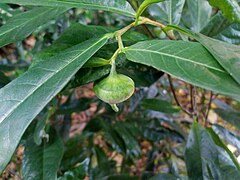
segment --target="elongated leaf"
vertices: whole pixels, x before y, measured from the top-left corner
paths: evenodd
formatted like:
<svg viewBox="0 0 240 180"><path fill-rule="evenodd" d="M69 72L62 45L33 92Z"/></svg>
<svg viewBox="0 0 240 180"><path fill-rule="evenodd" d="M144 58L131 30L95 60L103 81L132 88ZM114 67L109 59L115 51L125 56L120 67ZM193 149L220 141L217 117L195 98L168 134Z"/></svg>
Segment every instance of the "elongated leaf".
<svg viewBox="0 0 240 180"><path fill-rule="evenodd" d="M5 168L20 140L22 135L30 123L35 117L52 98L64 87L71 78L90 57L107 42L109 35L101 38L92 39L68 49L49 59L35 66L29 70L23 75L0 90L1 103L0 114L0 173Z"/></svg>
<svg viewBox="0 0 240 180"><path fill-rule="evenodd" d="M165 113L175 113L179 111L179 109L176 109L178 108L172 106L169 102L161 100L155 99L146 99L141 102L141 105L146 109L157 111Z"/></svg>
<svg viewBox="0 0 240 180"><path fill-rule="evenodd" d="M10 43L12 43L21 40L25 38L33 32L39 26L44 24L50 20L57 17L61 14L67 10L67 8L62 7L56 8L42 7L38 7L40 8L35 8L31 10L24 13L21 13L11 18L6 24L1 27L0 28L0 47L1 47Z"/></svg>
<svg viewBox="0 0 240 180"><path fill-rule="evenodd" d="M167 0L169 1L165 1L155 4L149 6L149 13L156 19L162 20L166 22L167 23L171 24L178 25L180 21L183 8L184 4L185 4L185 0Z"/></svg>
<svg viewBox="0 0 240 180"><path fill-rule="evenodd" d="M25 147L23 159L23 177L24 179L33 180L54 179L58 178L57 177L57 173L63 154L63 148L64 148L62 140L54 130L51 130L50 134L50 138L48 142L44 142L43 144L39 146L34 143L33 137L31 134L27 141L25 145Z"/></svg>
<svg viewBox="0 0 240 180"><path fill-rule="evenodd" d="M222 11L224 16L230 20L236 22L240 22L240 7L237 2L236 0L209 0L209 3L213 6L218 8Z"/></svg>
<svg viewBox="0 0 240 180"><path fill-rule="evenodd" d="M240 46L234 45L217 40L213 39L199 33L195 33L194 32L193 37L203 45L216 59L229 74L240 84L240 72L239 70L240 66Z"/></svg>
<svg viewBox="0 0 240 180"><path fill-rule="evenodd" d="M42 1L36 0L1 0L1 3L7 3L23 5L43 6L60 7L77 8L81 8L98 10L102 10L109 11L115 13L117 13L128 16L133 17L135 16L135 12L126 0L116 0L112 1L106 0L61 0L40 0Z"/></svg>
<svg viewBox="0 0 240 180"><path fill-rule="evenodd" d="M139 157L141 150L138 142L136 138L132 135L130 131L129 131L124 127L123 123L119 123L121 122L114 124L114 128L119 135L123 140L126 148L126 154L127 154L134 157Z"/></svg>
<svg viewBox="0 0 240 180"><path fill-rule="evenodd" d="M231 131L233 130L227 130L229 129L225 128L224 127L217 124L214 124L212 127L212 128L217 135L222 139L225 141L223 142L229 143L236 147L238 150L239 152L240 150L240 136L236 134L233 132Z"/></svg>
<svg viewBox="0 0 240 180"><path fill-rule="evenodd" d="M207 1L208 0L187 0L188 9L190 13L191 23L192 28L191 29L195 32L200 32L203 27L209 22L211 14L212 8Z"/></svg>
<svg viewBox="0 0 240 180"><path fill-rule="evenodd" d="M215 38L225 42L233 44L240 45L240 25L238 22L237 24L233 24L224 30L224 31L220 33L213 37Z"/></svg>
<svg viewBox="0 0 240 180"><path fill-rule="evenodd" d="M58 39L49 47L45 49L33 57L33 62L31 65L31 67L49 57L53 56L66 49L70 47L80 43L91 38L95 37L95 38L103 35L107 33L113 32L119 29L114 28L101 26L89 25L88 26L76 23L71 26L61 35L59 39ZM136 32L132 32L130 31L123 35L123 39L121 39L125 42L132 42L138 41L147 40L146 36L142 34Z"/></svg>
<svg viewBox="0 0 240 180"><path fill-rule="evenodd" d="M216 145L217 145L225 150L228 154L232 161L235 165L240 172L240 167L237 160L236 159L232 153L228 148L222 141L218 135L216 134L212 128L208 128L207 130L211 135Z"/></svg>
<svg viewBox="0 0 240 180"><path fill-rule="evenodd" d="M150 4L152 4L163 1L165 0L144 0L142 4L140 6L136 14L136 18L135 16L136 19L135 24L137 25L138 20L141 15Z"/></svg>
<svg viewBox="0 0 240 180"><path fill-rule="evenodd" d="M157 69L168 73L182 80L200 87L212 90L223 94L228 95L240 100L240 86L232 78L217 62L201 44L192 42L176 41L164 41L153 40L149 41L140 42L132 46L125 48L124 52L126 53L127 58L131 61L151 66Z"/></svg>
<svg viewBox="0 0 240 180"><path fill-rule="evenodd" d="M200 33L201 33L210 37L216 36L217 35L229 27L229 26L233 23L227 19L223 16L221 12L218 12L217 14L212 17L208 24L206 24L206 26L202 29Z"/></svg>
<svg viewBox="0 0 240 180"><path fill-rule="evenodd" d="M226 121L233 125L240 130L240 112L237 112L232 110L232 111L230 110L218 109L213 110L225 121Z"/></svg>
<svg viewBox="0 0 240 180"><path fill-rule="evenodd" d="M215 58L219 63L235 80L239 85L240 83L240 73L239 69L240 65L240 50L239 46L227 43L217 40L211 38L204 35L200 33L195 33L190 31L173 25L169 25L166 29L173 29L192 37L201 43Z"/></svg>
<svg viewBox="0 0 240 180"><path fill-rule="evenodd" d="M203 128L196 123L194 123L190 132L187 143L185 153L185 158L187 167L188 175L190 179L226 179L230 176L233 179L240 179L240 174L238 170L235 166L226 152L221 148L215 145L214 141L212 139L210 134Z"/></svg>
<svg viewBox="0 0 240 180"><path fill-rule="evenodd" d="M75 168L64 173L65 174L61 177L57 179L60 180L69 180L73 179L71 180L78 179L84 179L84 178L86 175L88 170L89 162L90 162L89 158L87 158L82 162L81 162L79 166L75 167Z"/></svg>

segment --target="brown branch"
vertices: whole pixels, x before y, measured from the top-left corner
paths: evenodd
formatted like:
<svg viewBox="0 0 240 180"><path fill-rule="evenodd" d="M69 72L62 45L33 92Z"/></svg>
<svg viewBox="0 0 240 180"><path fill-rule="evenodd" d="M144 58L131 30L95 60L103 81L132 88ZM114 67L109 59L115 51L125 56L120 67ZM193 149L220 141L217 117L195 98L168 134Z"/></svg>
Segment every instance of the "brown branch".
<svg viewBox="0 0 240 180"><path fill-rule="evenodd" d="M204 126L206 127L207 126L207 122L209 114L210 111L213 98L213 94L211 90L210 92L210 97L206 112L205 117L205 121Z"/></svg>
<svg viewBox="0 0 240 180"><path fill-rule="evenodd" d="M196 97L196 88L192 85L190 83L190 95L191 109L193 116L197 117L196 118L197 121L198 118L197 108Z"/></svg>
<svg viewBox="0 0 240 180"><path fill-rule="evenodd" d="M170 87L172 93L174 98L177 105L178 106L182 109L182 111L189 115L189 116L193 116L193 114L183 107L180 103L176 95L172 80L171 76L168 74L167 75Z"/></svg>

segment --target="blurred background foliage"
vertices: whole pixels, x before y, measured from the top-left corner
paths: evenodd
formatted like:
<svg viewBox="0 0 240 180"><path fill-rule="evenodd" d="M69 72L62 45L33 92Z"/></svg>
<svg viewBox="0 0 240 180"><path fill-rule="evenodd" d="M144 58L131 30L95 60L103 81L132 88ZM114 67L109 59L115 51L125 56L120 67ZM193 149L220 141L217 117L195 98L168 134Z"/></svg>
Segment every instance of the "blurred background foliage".
<svg viewBox="0 0 240 180"><path fill-rule="evenodd" d="M184 108L191 112L196 111L199 123L207 129L201 127L195 123L192 117L182 111L174 99L167 75L152 68L126 61L125 56L120 56L118 61L118 71L131 77L136 82L136 92L128 101L120 104L120 112L116 113L106 104L96 98L92 89L92 82L106 76L109 72L110 67L88 68L81 69L58 96L52 100L38 116L28 129L9 165L1 176L2 179L20 179L30 176L31 172L37 176L39 166L57 169L59 180L91 179L95 180L104 179L188 179L189 171L197 175L202 169L190 169L199 163L193 157L199 153L203 153L202 157L209 159L206 166L208 171L212 171L212 167L228 176L230 171L237 171L230 159L240 162L240 103L219 94L214 95L209 91L193 87L179 80L173 78L172 83L179 101ZM45 57L61 51L94 36L98 36L114 29L119 29L132 22L131 18L126 17L108 12L77 9L72 9L40 27L26 39L4 47L0 49L0 87L4 87L7 83L21 75L32 65L39 62ZM205 27L218 12L207 5L204 22L200 26L196 26L190 9L191 1L184 5L179 3L179 11L173 20L173 22L197 31L207 32ZM167 39L160 29L149 26L141 26L126 34L123 39L126 46L133 44L138 41L154 38ZM15 5L0 4L0 25L4 25L10 17L33 7L23 7ZM167 2L151 5L145 15L167 24L169 20L166 13ZM110 42L98 52L96 56L108 59L117 48L116 42ZM213 34L213 37L222 40L226 40L225 35L230 32L226 30ZM198 144L192 147L190 141L198 136ZM50 167L45 164L52 160L58 167ZM234 36L230 43L239 44L239 39ZM238 29L239 24L233 24L227 28ZM58 156L63 158L55 159L53 154ZM217 151L221 158L216 156ZM211 149L207 153L205 149Z"/></svg>

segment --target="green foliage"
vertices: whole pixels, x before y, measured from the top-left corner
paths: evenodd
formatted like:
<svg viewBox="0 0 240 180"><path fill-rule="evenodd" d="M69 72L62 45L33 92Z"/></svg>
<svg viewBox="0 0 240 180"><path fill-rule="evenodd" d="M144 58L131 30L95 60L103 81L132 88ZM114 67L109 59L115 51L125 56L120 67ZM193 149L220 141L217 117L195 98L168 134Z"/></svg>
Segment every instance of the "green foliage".
<svg viewBox="0 0 240 180"><path fill-rule="evenodd" d="M240 152L239 122L240 98L240 54L239 1L191 0L117 0L113 1L101 0L1 0L0 9L0 68L0 168L3 178L10 178L7 173L27 179L45 179L74 180L87 178L93 180L130 179L181 179L240 179L240 168L238 159ZM131 88L126 95L127 85L120 80L108 81L107 86L100 86L104 99L96 89L96 84L103 81L109 76L119 74L126 79L131 80ZM23 158L19 164L19 153L15 154L17 147L20 152L24 149ZM109 103L116 109L116 102L120 111L114 112L105 102ZM9 162L17 166L13 171L6 168ZM93 94L93 82L95 86L95 94ZM118 99L118 101L107 101L110 99Z"/></svg>
<svg viewBox="0 0 240 180"><path fill-rule="evenodd" d="M240 21L240 6L238 4L237 0L209 0L209 2L213 7L217 7L218 8L223 12L224 16L228 18L228 19L232 21L237 22L239 23Z"/></svg>
<svg viewBox="0 0 240 180"><path fill-rule="evenodd" d="M140 42L134 45L129 47L124 50L128 59L134 62L143 64L148 65L168 73L185 81L195 85L231 96L239 100L240 98L239 94L240 90L239 84L234 81L228 73L222 68L208 51L204 49L202 45L198 43L179 41L176 42L172 41L165 41L151 40L149 41ZM204 77L207 76L208 78Z"/></svg>

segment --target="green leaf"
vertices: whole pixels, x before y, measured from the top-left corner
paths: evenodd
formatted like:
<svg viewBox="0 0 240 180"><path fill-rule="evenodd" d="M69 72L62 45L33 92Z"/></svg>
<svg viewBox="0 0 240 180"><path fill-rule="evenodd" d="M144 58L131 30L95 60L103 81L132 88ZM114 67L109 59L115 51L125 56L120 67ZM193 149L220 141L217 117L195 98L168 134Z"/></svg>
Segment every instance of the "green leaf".
<svg viewBox="0 0 240 180"><path fill-rule="evenodd" d="M155 4L149 6L149 13L156 19L162 20L169 24L171 24L178 25L180 21L183 8L184 4L185 4L185 0L170 0L162 2Z"/></svg>
<svg viewBox="0 0 240 180"><path fill-rule="evenodd" d="M112 1L106 0L90 0L92 1L86 0L40 0L42 1L36 0L1 0L1 3L6 3L23 5L42 6L59 7L76 8L80 8L98 10L111 11L109 12L118 13L127 16L133 17L135 16L135 12L126 0L116 0Z"/></svg>
<svg viewBox="0 0 240 180"><path fill-rule="evenodd" d="M223 16L221 12L218 12L217 14L213 16L206 26L202 29L200 33L201 33L210 37L216 36L217 35L229 27L232 23L232 22L227 19Z"/></svg>
<svg viewBox="0 0 240 180"><path fill-rule="evenodd" d="M239 69L240 59L240 50L239 46L227 43L217 40L211 38L199 33L195 33L185 29L173 25L169 25L165 28L168 29L173 29L185 34L195 39L201 43L214 57L219 63L234 79L239 85L240 83L240 73Z"/></svg>
<svg viewBox="0 0 240 180"><path fill-rule="evenodd" d="M124 127L124 123L119 122L115 124L114 123L114 128L119 135L123 140L126 148L126 154L131 156L134 157L138 157L140 156L141 150L139 144L137 140L131 133L131 131L129 131Z"/></svg>
<svg viewBox="0 0 240 180"><path fill-rule="evenodd" d="M61 170L65 171L71 169L75 167L78 163L83 161L91 155L93 147L93 135L90 133L82 133L81 135L77 135L72 138L68 139L68 140L65 145L65 149L63 158L61 164Z"/></svg>
<svg viewBox="0 0 240 180"><path fill-rule="evenodd" d="M48 119L50 114L48 113L50 112L46 112L43 116L38 122L35 128L34 133L34 142L38 145L40 145L42 142L43 135L47 135L45 133L45 128L44 130L46 123L46 122Z"/></svg>
<svg viewBox="0 0 240 180"><path fill-rule="evenodd" d="M116 28L100 26L90 25L84 25L76 23L72 25L60 36L60 38L55 41L51 46L45 49L33 57L33 62L31 66L32 67L36 64L46 59L57 54L62 51L70 47L80 43L91 38L95 37L95 38L103 35L107 33L113 32L117 30ZM123 35L123 41L126 42L134 42L138 41L147 40L146 36L142 34L135 32L130 31Z"/></svg>
<svg viewBox="0 0 240 180"><path fill-rule="evenodd" d="M24 179L33 180L54 179L58 178L57 177L57 173L63 154L63 143L61 139L58 135L54 130L52 130L48 133L50 134L50 138L48 142L45 141L42 145L39 146L35 144L33 138L32 133L29 137L26 142L24 150L23 160L22 164L23 168L22 170Z"/></svg>
<svg viewBox="0 0 240 180"><path fill-rule="evenodd" d="M217 145L225 150L228 154L232 161L235 165L240 172L240 167L238 163L238 162L235 157L225 144L224 144L218 135L214 132L212 128L207 128L207 130L211 135L216 145Z"/></svg>
<svg viewBox="0 0 240 180"><path fill-rule="evenodd" d="M40 8L35 8L29 11L22 13L19 14L9 19L6 24L1 27L0 28L0 47L7 45L7 44L15 42L23 39L30 35L31 33L41 25L45 24L46 23L50 20L57 17L61 14L65 12L68 8L61 7L57 8L39 7Z"/></svg>
<svg viewBox="0 0 240 180"><path fill-rule="evenodd" d="M127 59L134 62L143 64L151 66L159 70L161 70L189 83L203 88L212 90L223 94L228 95L240 101L240 86L217 62L201 44L195 42L173 41L163 40L165 41L154 40L148 41L140 42L124 49Z"/></svg>
<svg viewBox="0 0 240 180"><path fill-rule="evenodd" d="M225 142L229 144L231 144L237 148L239 152L240 150L240 137L237 133L237 129L235 132L236 132L235 134L232 130L232 126L229 127L229 130L227 129L228 125L226 128L220 125L216 124L215 123L212 127L212 128L217 135Z"/></svg>
<svg viewBox="0 0 240 180"><path fill-rule="evenodd" d="M191 25L191 29L195 32L200 32L203 27L209 22L211 15L212 8L207 1L208 0L187 0L188 10L190 13Z"/></svg>
<svg viewBox="0 0 240 180"><path fill-rule="evenodd" d="M0 171L1 173L9 161L24 132L28 126L35 117L46 105L67 83L71 78L89 58L107 42L109 35L107 35L101 38L96 38L86 41L81 44L72 47L33 67L20 77L10 83L0 90L1 103L0 116Z"/></svg>
<svg viewBox="0 0 240 180"><path fill-rule="evenodd" d="M234 45L217 40L213 39L199 33L195 33L194 32L193 37L203 45L215 58L228 73L240 84L240 73L239 69L240 65L240 46Z"/></svg>
<svg viewBox="0 0 240 180"><path fill-rule="evenodd" d="M178 108L174 108L169 102L157 99L146 99L141 102L141 106L146 109L157 111L165 113L171 113L169 114L179 112L179 109Z"/></svg>
<svg viewBox="0 0 240 180"><path fill-rule="evenodd" d="M111 146L118 152L121 153L125 153L126 151L126 149L124 145L124 141L120 135L107 123L103 120L101 120L103 119L99 120L104 131L106 138L111 142Z"/></svg>
<svg viewBox="0 0 240 180"><path fill-rule="evenodd" d="M141 15L150 4L157 3L165 0L144 0L142 4L140 6L136 14L135 19L136 17L135 24L136 26L138 23L139 18Z"/></svg>
<svg viewBox="0 0 240 180"><path fill-rule="evenodd" d="M237 24L233 24L220 33L213 37L219 40L224 41L228 43L239 45L240 43L240 25L239 23Z"/></svg>
<svg viewBox="0 0 240 180"><path fill-rule="evenodd" d="M84 179L84 177L85 177L87 173L90 160L91 159L87 158L82 162L81 162L78 166L71 170L65 172L63 176L57 179L60 180L71 180Z"/></svg>
<svg viewBox="0 0 240 180"><path fill-rule="evenodd" d="M228 122L240 130L240 112L235 111L231 110L218 109L214 109L214 110L223 120Z"/></svg>
<svg viewBox="0 0 240 180"><path fill-rule="evenodd" d="M4 73L0 71L0 88L1 88L6 85L6 84L10 82L10 81L9 77L5 76L5 74Z"/></svg>
<svg viewBox="0 0 240 180"><path fill-rule="evenodd" d="M209 2L212 6L220 9L225 17L234 22L240 22L240 6L239 6L237 1L235 0L209 0Z"/></svg>
<svg viewBox="0 0 240 180"><path fill-rule="evenodd" d="M196 123L194 123L190 132L187 143L185 153L185 159L187 167L188 175L190 179L226 179L230 177L233 179L240 179L240 174L238 170L233 163L226 152L220 147L216 146L211 136L204 128L200 126Z"/></svg>

